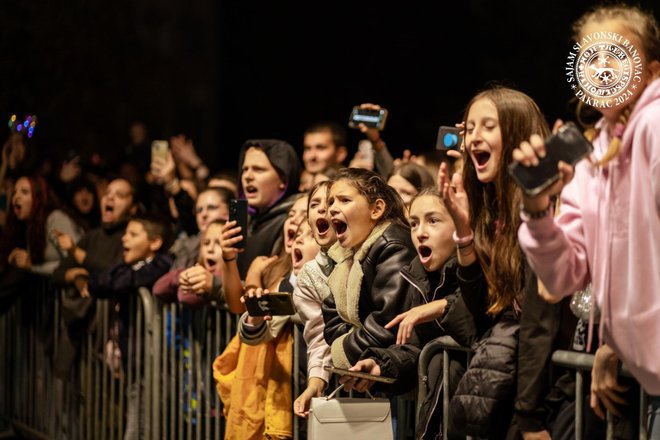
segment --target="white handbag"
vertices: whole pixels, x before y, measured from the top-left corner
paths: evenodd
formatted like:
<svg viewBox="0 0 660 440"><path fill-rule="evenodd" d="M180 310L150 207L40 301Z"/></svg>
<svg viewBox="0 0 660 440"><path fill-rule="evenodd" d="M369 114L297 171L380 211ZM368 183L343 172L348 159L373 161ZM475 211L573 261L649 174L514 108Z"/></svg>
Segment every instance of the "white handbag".
<svg viewBox="0 0 660 440"><path fill-rule="evenodd" d="M310 409L310 413L308 417L308 440L338 440L361 439L393 440L394 436L391 415L390 400L382 398L374 398L369 394L370 398L334 398L335 394L344 387L343 384L327 397L312 398Z"/></svg>

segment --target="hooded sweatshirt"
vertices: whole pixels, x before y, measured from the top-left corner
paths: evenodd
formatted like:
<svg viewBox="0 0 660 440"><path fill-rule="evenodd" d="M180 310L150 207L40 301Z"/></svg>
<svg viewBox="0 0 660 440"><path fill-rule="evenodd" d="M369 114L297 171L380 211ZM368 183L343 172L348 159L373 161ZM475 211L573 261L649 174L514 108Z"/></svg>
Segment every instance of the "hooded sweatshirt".
<svg viewBox="0 0 660 440"><path fill-rule="evenodd" d="M622 138L622 150L619 156L604 166L597 167L585 160L576 165L574 178L561 193L561 212L555 220L552 216L524 221L519 231L520 244L534 270L552 295L568 296L592 282L594 297L601 311L600 331L604 342L610 345L646 391L653 395L660 395L660 268L660 79L655 79L641 95L630 117ZM611 140L605 123L602 119L596 126L602 130L594 141L595 156L602 157Z"/></svg>
<svg viewBox="0 0 660 440"><path fill-rule="evenodd" d="M281 198L270 207L261 211L251 210L249 219L247 239L245 246L245 251L239 254L237 262L241 279L245 278L248 268L256 256L269 256L273 254L277 246L281 241L283 224L290 208L295 200L294 194L298 189L301 170L301 164L295 151L291 145L284 141L272 139L256 139L246 141L242 146L239 156L239 196L244 199L245 193L242 183L242 170L246 152L250 147L257 146L264 152L286 186L285 191Z"/></svg>

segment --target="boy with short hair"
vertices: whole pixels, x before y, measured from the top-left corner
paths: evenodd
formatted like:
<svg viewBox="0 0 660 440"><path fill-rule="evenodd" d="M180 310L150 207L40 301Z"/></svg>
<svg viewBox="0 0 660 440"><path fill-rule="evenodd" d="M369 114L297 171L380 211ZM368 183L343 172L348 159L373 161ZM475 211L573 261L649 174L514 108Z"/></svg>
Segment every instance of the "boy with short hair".
<svg viewBox="0 0 660 440"><path fill-rule="evenodd" d="M112 298L116 300L117 317L111 325L112 342L119 345L121 365L125 372L129 367L127 354L130 319L129 320L130 299L134 297L141 286L151 289L154 283L171 268L172 260L166 252L170 243L170 225L161 218L148 215L142 215L131 218L128 223L122 239L123 251L123 262L102 273L89 275L83 268L76 277L88 277L86 285L82 285L81 294L99 298ZM141 386L141 377L136 376L136 383L129 384L127 416L125 439L140 438L144 423L137 386ZM117 356L113 352L111 359L107 359L113 368L118 368Z"/></svg>

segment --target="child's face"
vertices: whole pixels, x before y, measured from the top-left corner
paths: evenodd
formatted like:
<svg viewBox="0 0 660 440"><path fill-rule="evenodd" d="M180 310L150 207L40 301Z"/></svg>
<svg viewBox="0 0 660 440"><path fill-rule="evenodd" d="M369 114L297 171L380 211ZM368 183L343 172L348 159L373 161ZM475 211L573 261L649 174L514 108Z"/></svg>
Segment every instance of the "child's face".
<svg viewBox="0 0 660 440"><path fill-rule="evenodd" d="M215 273L220 259L222 255L221 241L222 233L222 225L215 223L208 226L205 232L202 240L200 244L200 257L202 265L210 272Z"/></svg>
<svg viewBox="0 0 660 440"><path fill-rule="evenodd" d="M393 187L401 197L405 205L405 206L409 206L410 202L418 192L414 185L413 185L407 180L399 174L394 174L389 178L387 182L389 186Z"/></svg>
<svg viewBox="0 0 660 440"><path fill-rule="evenodd" d="M483 183L493 182L497 176L499 169L499 165L502 158L502 139L497 110L494 103L489 99L483 98L474 102L469 110L466 123L465 142L466 147L476 170L478 180Z"/></svg>
<svg viewBox="0 0 660 440"><path fill-rule="evenodd" d="M283 227L284 240L286 253L290 254L295 237L296 232L299 226L304 220L306 215L307 201L308 199L306 195L296 200L291 208L285 221Z"/></svg>
<svg viewBox="0 0 660 440"><path fill-rule="evenodd" d="M158 248L157 241L156 239L149 239L147 232L141 222L135 221L129 221L128 225L122 238L123 252L123 259L125 264L133 264L137 262L154 256Z"/></svg>
<svg viewBox="0 0 660 440"><path fill-rule="evenodd" d="M453 222L447 210L437 197L433 195L425 195L416 199L411 206L410 211L411 237L420 258L421 263L427 272L433 272L441 269L453 252L454 246L452 235L455 229Z"/></svg>
<svg viewBox="0 0 660 440"><path fill-rule="evenodd" d="M276 170L270 162L267 155L259 148L251 147L246 152L242 167L241 181L244 192L250 206L260 210L262 210L274 205L283 195L286 189L286 185L280 178Z"/></svg>
<svg viewBox="0 0 660 440"><path fill-rule="evenodd" d="M220 196L214 191L205 191L198 195L196 202L196 222L200 231L205 231L209 223L215 220L228 220L229 208L227 204L223 202Z"/></svg>
<svg viewBox="0 0 660 440"><path fill-rule="evenodd" d="M314 238L319 246L326 249L333 245L337 239L336 232L331 226L331 219L328 208L327 199L327 186L323 186L314 193L309 204L308 217L308 221L311 227Z"/></svg>
<svg viewBox="0 0 660 440"><path fill-rule="evenodd" d="M648 85L649 80L653 79L650 71L646 68L648 65L645 56L645 49L641 42L635 33L628 30L625 20L616 19L607 19L600 21L590 21L585 24L581 30L580 35L580 41L583 37L599 32L611 32L619 34L629 41L634 49L638 51L643 68L639 77L639 82L636 81L629 83L637 85L634 88L629 86L624 90L631 93L630 97L626 100L626 104L620 105L611 105L612 99L610 96L605 97L600 100L600 105L596 106L595 109L608 119L613 120L617 118L626 107L628 103L634 102ZM606 105L609 99L610 105ZM598 100L591 98L594 102ZM604 83L602 85L606 86L608 84Z"/></svg>
<svg viewBox="0 0 660 440"><path fill-rule="evenodd" d="M336 233L337 238L341 246L348 249L355 249L362 245L377 223L379 216L374 216L372 206L365 197L360 194L356 188L347 181L342 179L332 184L328 198L329 210L331 217L331 222Z"/></svg>
<svg viewBox="0 0 660 440"><path fill-rule="evenodd" d="M303 222L296 233L294 242L291 253L293 272L297 276L305 263L314 259L320 249L313 236L312 231L308 223Z"/></svg>
<svg viewBox="0 0 660 440"><path fill-rule="evenodd" d="M32 191L30 182L27 178L23 177L18 180L14 186L12 198L12 208L18 220L23 221L27 221L32 213L33 200Z"/></svg>

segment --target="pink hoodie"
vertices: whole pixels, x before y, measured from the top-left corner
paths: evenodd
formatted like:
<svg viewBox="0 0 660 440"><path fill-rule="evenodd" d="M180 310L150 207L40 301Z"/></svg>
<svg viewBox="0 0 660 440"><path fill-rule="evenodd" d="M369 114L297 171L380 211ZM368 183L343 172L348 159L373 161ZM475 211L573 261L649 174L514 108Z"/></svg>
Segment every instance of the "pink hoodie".
<svg viewBox="0 0 660 440"><path fill-rule="evenodd" d="M604 342L610 345L647 392L652 395L660 395L660 79L656 79L644 91L635 107L623 134L623 150L619 156L604 167L595 167L585 160L576 165L574 178L561 193L561 211L556 220L549 216L523 223L519 231L519 241L534 271L553 295L568 296L592 282L594 295L601 312L601 330ZM603 128L594 143L596 157L601 157L609 144L609 134L602 119L598 126Z"/></svg>

